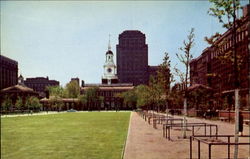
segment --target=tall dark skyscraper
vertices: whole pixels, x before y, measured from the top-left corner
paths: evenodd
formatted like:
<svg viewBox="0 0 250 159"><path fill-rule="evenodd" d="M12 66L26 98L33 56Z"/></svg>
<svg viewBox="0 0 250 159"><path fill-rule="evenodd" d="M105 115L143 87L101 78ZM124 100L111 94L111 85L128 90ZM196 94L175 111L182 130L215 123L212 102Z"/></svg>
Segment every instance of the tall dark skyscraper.
<svg viewBox="0 0 250 159"><path fill-rule="evenodd" d="M2 55L0 55L0 90L17 84L18 78L18 62Z"/></svg>
<svg viewBox="0 0 250 159"><path fill-rule="evenodd" d="M119 35L119 44L115 47L117 47L117 72L120 84L121 83L132 83L135 85L144 84L148 84L149 75L148 74L148 46L146 43L146 39L145 34L137 30L129 30L125 31Z"/></svg>

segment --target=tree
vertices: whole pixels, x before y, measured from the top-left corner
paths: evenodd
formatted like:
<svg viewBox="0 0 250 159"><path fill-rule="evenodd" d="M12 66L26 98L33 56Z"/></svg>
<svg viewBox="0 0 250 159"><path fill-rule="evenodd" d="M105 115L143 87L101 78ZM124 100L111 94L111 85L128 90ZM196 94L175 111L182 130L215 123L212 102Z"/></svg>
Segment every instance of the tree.
<svg viewBox="0 0 250 159"><path fill-rule="evenodd" d="M242 8L239 0L229 0L225 1L217 0L209 0L213 5L213 7L209 8L208 13L209 15L213 16L218 19L221 24L222 22L222 27L226 28L227 29L232 29L233 34L236 34L236 32L241 32L241 28L240 27L236 28L236 25L239 26L241 25L241 21L240 19L236 19L236 15L235 12L240 9ZM223 50L223 47L230 39L225 38L218 43L216 42L221 36L222 35L217 32L209 38L205 36L205 41L209 44L213 46L215 49L219 51L219 54L215 57L219 60L220 60L221 64L228 64L235 65L235 59L237 62L236 68L239 72L244 63L244 61L243 56L234 54L236 46L234 43L232 49L227 50ZM234 36L231 36L231 40L234 41ZM231 75L230 73L229 76Z"/></svg>
<svg viewBox="0 0 250 159"><path fill-rule="evenodd" d="M51 97L49 101L51 106L55 108L56 110L60 112L64 104L61 97L56 96L52 96L54 97Z"/></svg>
<svg viewBox="0 0 250 159"><path fill-rule="evenodd" d="M60 97L66 97L67 95L67 94L64 88L60 86L49 86L45 88L49 91L49 95L51 96Z"/></svg>
<svg viewBox="0 0 250 159"><path fill-rule="evenodd" d="M162 102L161 98L162 98L164 90L164 88L159 81L158 81L152 76L151 75L149 82L149 91L148 93L150 94L150 98L153 105L153 109L156 109L158 111L160 110L160 106Z"/></svg>
<svg viewBox="0 0 250 159"><path fill-rule="evenodd" d="M77 98L80 93L80 87L77 81L76 80L72 80L74 81L69 82L66 86L67 97L72 98Z"/></svg>
<svg viewBox="0 0 250 159"><path fill-rule="evenodd" d="M46 89L48 90L50 95L49 100L50 106L58 110L58 111L62 111L61 110L64 104L62 100L62 98L67 97L68 97L68 93L67 93L66 89L62 88L64 87L58 86L48 86Z"/></svg>
<svg viewBox="0 0 250 159"><path fill-rule="evenodd" d="M137 100L137 95L134 89L130 90L125 92L123 92L119 95L117 96L119 96L123 99L123 103L130 108L132 108L132 109L136 106Z"/></svg>
<svg viewBox="0 0 250 159"><path fill-rule="evenodd" d="M212 97L212 93L210 89L208 88L199 87L192 90L189 90L188 96L189 100L188 104L195 107L196 110L201 110L199 109L203 110L212 109L210 102Z"/></svg>
<svg viewBox="0 0 250 159"><path fill-rule="evenodd" d="M234 66L235 82L235 143L238 143L239 137L238 139L239 127L239 84L238 73L241 63L242 58L237 55L236 50L237 45L236 44L236 36L237 30L241 30L240 29L240 27L236 30L236 24L240 25L238 24L242 21L236 19L236 11L241 8L240 5L240 1L238 0L216 1L218 0L208 0L214 4L214 7L210 8L208 12L211 15L215 17L219 20L219 22L223 24L223 28L224 27L228 29L232 28L232 32L233 34L232 38L233 44L232 50L229 51L222 55L222 60L231 61ZM237 159L238 157L238 145L235 145L234 154L234 158ZM227 22L224 21L224 19L227 19ZM238 58L239 59L241 60L239 62ZM214 45L214 43L211 44Z"/></svg>
<svg viewBox="0 0 250 159"><path fill-rule="evenodd" d="M78 98L79 102L81 105L85 105L87 102L87 96L85 95L79 95Z"/></svg>
<svg viewBox="0 0 250 159"><path fill-rule="evenodd" d="M181 47L180 49L181 53L177 53L176 55L180 62L185 65L185 70L184 77L182 76L181 79L185 81L181 81L184 82L184 125L183 138L186 138L186 124L187 106L187 97L188 95L187 88L189 84L190 75L189 70L189 64L193 57L191 53L191 50L194 45L194 28L191 28L191 32L190 30L188 37L187 35L187 42L185 39L183 42L184 47ZM182 71L180 71L176 68L174 69L179 71L177 71L178 74L183 75L183 73L179 73Z"/></svg>
<svg viewBox="0 0 250 159"><path fill-rule="evenodd" d="M167 107L166 108L168 109L168 100L170 100L170 86L172 81L173 83L173 75L171 73L170 69L171 69L169 56L167 52L165 52L165 55L163 59L163 63L159 65L159 70L157 72L157 79L158 83L163 90L162 90L165 95L166 105Z"/></svg>
<svg viewBox="0 0 250 159"><path fill-rule="evenodd" d="M37 110L41 108L42 106L42 105L37 97L31 96L30 96L26 98L25 106L29 109L27 110L33 110L31 111L36 110Z"/></svg>
<svg viewBox="0 0 250 159"><path fill-rule="evenodd" d="M148 109L148 105L149 107L152 103L152 97L150 95L150 90L149 86L145 85L138 85L135 89L135 93L137 97L137 98L136 102L137 108L146 107L147 107L147 111Z"/></svg>
<svg viewBox="0 0 250 159"><path fill-rule="evenodd" d="M9 96L5 96L3 103L1 105L2 110L7 110L5 111L9 110L12 106L12 100Z"/></svg>
<svg viewBox="0 0 250 159"><path fill-rule="evenodd" d="M183 95L182 91L177 88L182 84L175 84L171 89L170 99L171 99L173 107L178 108L176 109L181 109L181 107L179 106L183 105L184 100L183 99Z"/></svg>
<svg viewBox="0 0 250 159"><path fill-rule="evenodd" d="M102 96L97 97L99 98L98 108L100 112L101 106L102 105L104 101L104 97ZM116 106L116 110L119 109L119 107L118 109L116 104L115 108Z"/></svg>
<svg viewBox="0 0 250 159"><path fill-rule="evenodd" d="M97 96L97 92L99 88L97 87L90 87L92 88L88 88L84 93L84 95L87 97L84 97L88 100L87 101L88 110L92 110L94 106L95 107L98 103L99 104L100 99L98 95Z"/></svg>
<svg viewBox="0 0 250 159"><path fill-rule="evenodd" d="M240 3L240 1L236 0L225 0L227 1L221 0L209 0L214 6L210 8L209 7L208 14L217 18L222 25L223 27L228 29L232 27L233 25L233 20L235 12L235 10L237 10L241 8ZM235 4L235 8L234 6Z"/></svg>
<svg viewBox="0 0 250 159"><path fill-rule="evenodd" d="M17 109L22 110L23 105L24 105L23 101L21 97L18 97L17 102L16 100L15 106Z"/></svg>

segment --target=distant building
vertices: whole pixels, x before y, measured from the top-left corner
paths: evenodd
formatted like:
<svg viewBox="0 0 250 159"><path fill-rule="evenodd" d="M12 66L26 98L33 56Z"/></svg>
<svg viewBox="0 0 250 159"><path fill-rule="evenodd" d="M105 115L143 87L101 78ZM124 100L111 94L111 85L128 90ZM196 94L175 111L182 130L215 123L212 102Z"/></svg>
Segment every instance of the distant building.
<svg viewBox="0 0 250 159"><path fill-rule="evenodd" d="M123 109L132 109L124 105L122 99L116 96L116 94L128 91L134 88L133 84L131 83L118 83L118 78L116 74L116 66L113 60L113 53L111 50L110 42L106 54L105 63L103 67L104 67L104 74L102 77L102 84L85 84L82 80L81 94L84 94L87 90L87 89L95 87L98 88L97 95L103 97L103 100L100 108L91 108L94 109L108 110ZM97 104L98 106L101 104ZM87 109L89 108L84 108Z"/></svg>
<svg viewBox="0 0 250 159"><path fill-rule="evenodd" d="M2 55L0 55L0 90L4 88L6 88L17 84L18 80L18 62Z"/></svg>
<svg viewBox="0 0 250 159"><path fill-rule="evenodd" d="M223 34L222 33L221 37L214 43L219 45L219 48L215 46L211 46L205 49L200 56L194 59L190 63L190 78L191 86L195 84L199 84L206 85L214 89L215 96L223 96L228 98L228 101L233 101L234 91L235 85L234 87L235 76L234 71L234 67L233 63L223 62L217 57L224 54L232 50L233 41L232 40L232 27ZM242 64L240 67L239 76L240 86L241 106L249 106L249 87L250 87L249 83L248 74L250 70L249 63L249 42L250 44L249 37L249 32L250 24L249 20L250 8L248 4L243 10L243 17L240 19L238 19L238 25L236 26L239 31L237 31L236 42L237 55L241 55ZM231 103L233 106L233 102L228 102Z"/></svg>
<svg viewBox="0 0 250 159"><path fill-rule="evenodd" d="M117 83L119 84L85 84L84 87L81 87L81 94L84 94L86 90L90 88L96 87L98 88L97 95L103 97L103 102L101 105L101 110L113 110L117 109L121 110L128 109L132 109L125 105L124 106L123 100L116 96L116 94L131 90L134 88L133 84Z"/></svg>
<svg viewBox="0 0 250 159"><path fill-rule="evenodd" d="M23 80L23 78L21 74L18 78L18 84L5 88L1 90L0 91L0 104L2 107L1 103L5 100L5 97L9 97L12 101L12 103L14 106L16 102L19 97L23 100L23 104L24 104L27 98L27 97L32 96L38 97L39 94L32 89L24 85Z"/></svg>
<svg viewBox="0 0 250 159"><path fill-rule="evenodd" d="M148 70L149 78L150 76L157 77L157 71L159 70L159 66L148 66Z"/></svg>
<svg viewBox="0 0 250 159"><path fill-rule="evenodd" d="M32 88L34 91L38 92L41 97L45 97L46 93L45 90L47 86L59 86L59 81L53 80L49 80L49 79L47 76L46 78L42 77L38 77L34 78L26 78L26 81L25 79L24 84L28 87Z"/></svg>
<svg viewBox="0 0 250 159"><path fill-rule="evenodd" d="M129 30L125 31L119 35L119 43L116 47L117 51L117 70L118 78L120 83L133 83L135 86L141 84L148 84L149 75L148 74L148 46L146 43L146 35L141 32L137 30Z"/></svg>
<svg viewBox="0 0 250 159"><path fill-rule="evenodd" d="M71 78L71 81L69 82L76 81L80 87L80 81L78 77L74 78Z"/></svg>

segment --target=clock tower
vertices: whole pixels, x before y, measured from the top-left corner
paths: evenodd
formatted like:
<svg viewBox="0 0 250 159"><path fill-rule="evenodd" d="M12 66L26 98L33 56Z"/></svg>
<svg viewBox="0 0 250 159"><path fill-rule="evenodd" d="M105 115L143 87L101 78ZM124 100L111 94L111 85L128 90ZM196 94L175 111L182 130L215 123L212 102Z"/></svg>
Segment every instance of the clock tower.
<svg viewBox="0 0 250 159"><path fill-rule="evenodd" d="M111 84L118 83L118 79L116 70L116 66L113 60L113 52L111 50L110 41L109 39L108 51L106 52L106 56L105 63L103 67L104 67L104 75L102 77L102 84Z"/></svg>

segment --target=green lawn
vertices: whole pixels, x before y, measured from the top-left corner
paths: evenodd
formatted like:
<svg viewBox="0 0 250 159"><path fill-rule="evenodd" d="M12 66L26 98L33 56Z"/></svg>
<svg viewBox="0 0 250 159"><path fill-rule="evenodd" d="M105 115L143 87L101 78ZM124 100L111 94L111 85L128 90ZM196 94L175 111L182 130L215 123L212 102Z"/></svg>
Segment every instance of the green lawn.
<svg viewBox="0 0 250 159"><path fill-rule="evenodd" d="M64 159L68 158L77 159L120 159L122 155L122 150L126 139L129 122L130 112L78 112L76 113L67 113L35 116L17 117L1 118L1 159Z"/></svg>

